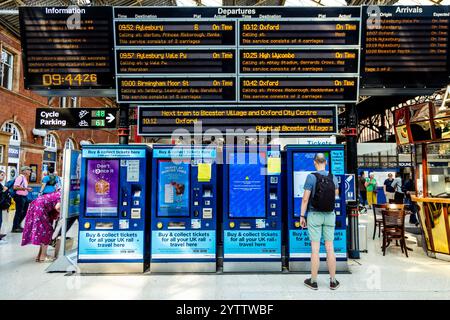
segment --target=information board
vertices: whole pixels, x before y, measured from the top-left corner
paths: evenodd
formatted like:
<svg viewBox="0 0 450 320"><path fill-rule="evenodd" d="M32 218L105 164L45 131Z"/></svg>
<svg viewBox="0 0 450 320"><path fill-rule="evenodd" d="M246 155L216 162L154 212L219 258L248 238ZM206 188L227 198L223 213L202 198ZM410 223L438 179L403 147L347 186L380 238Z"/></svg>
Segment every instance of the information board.
<svg viewBox="0 0 450 320"><path fill-rule="evenodd" d="M19 7L21 36L23 56L25 88L34 90L45 96L67 95L70 88L70 96L113 96L115 92L114 50L112 20L112 7L84 7L70 6L68 7Z"/></svg>
<svg viewBox="0 0 450 320"><path fill-rule="evenodd" d="M241 107L233 105L224 107L198 106L170 107L166 106L140 106L138 112L138 134L144 136L169 136L177 129L184 129L193 134L202 134L211 129L219 130L224 134L244 135L246 130L277 132L280 136L299 135L328 135L337 133L337 106L324 106L292 105L280 106L270 105L266 106L256 105Z"/></svg>
<svg viewBox="0 0 450 320"><path fill-rule="evenodd" d="M35 128L40 129L56 130L69 129L91 129L112 128L116 128L118 123L117 118L118 108L37 108L36 111L35 124Z"/></svg>
<svg viewBox="0 0 450 320"><path fill-rule="evenodd" d="M358 88L360 8L353 7L331 8L283 8L277 7L207 8L115 7L114 12L115 42L117 65L117 102L136 104L155 103L163 104L184 103L275 103L291 102L332 103L352 103L357 101Z"/></svg>
<svg viewBox="0 0 450 320"><path fill-rule="evenodd" d="M362 7L362 21L361 84L362 88L440 88L448 84L450 71L448 50L449 46L449 38L450 14L448 6L377 6L378 10L374 11L371 7Z"/></svg>

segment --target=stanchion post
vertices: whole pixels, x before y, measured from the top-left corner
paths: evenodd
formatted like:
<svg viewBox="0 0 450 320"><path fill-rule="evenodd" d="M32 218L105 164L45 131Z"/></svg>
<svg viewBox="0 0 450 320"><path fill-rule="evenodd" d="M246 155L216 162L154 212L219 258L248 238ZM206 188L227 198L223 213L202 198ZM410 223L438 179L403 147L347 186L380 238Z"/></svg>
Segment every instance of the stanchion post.
<svg viewBox="0 0 450 320"><path fill-rule="evenodd" d="M357 123L358 125L357 113L355 104L350 104L346 106L347 112L347 128L344 129L344 133L346 137L346 144L347 174L354 174L356 179L358 178L357 167ZM359 220L358 205L359 191L356 194L356 201L348 202L347 205L348 218L349 236L349 258L356 259L360 259L359 242Z"/></svg>
<svg viewBox="0 0 450 320"><path fill-rule="evenodd" d="M118 130L119 144L127 145L129 142L129 134L130 130L129 119L129 105L127 104L120 104L119 111L119 125Z"/></svg>

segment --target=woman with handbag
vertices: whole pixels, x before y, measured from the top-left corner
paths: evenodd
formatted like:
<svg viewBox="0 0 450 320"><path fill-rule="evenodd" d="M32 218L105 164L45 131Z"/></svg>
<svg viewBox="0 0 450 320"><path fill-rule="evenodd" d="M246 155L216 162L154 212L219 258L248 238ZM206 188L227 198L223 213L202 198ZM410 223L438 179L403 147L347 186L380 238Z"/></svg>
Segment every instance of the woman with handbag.
<svg viewBox="0 0 450 320"><path fill-rule="evenodd" d="M54 192L52 193L46 194L32 201L28 209L26 217L24 229L22 237L22 246L30 244L39 245L40 249L35 262L51 262L55 259L47 255L47 249L52 240L53 228L53 221L59 218L61 196L60 192Z"/></svg>
<svg viewBox="0 0 450 320"><path fill-rule="evenodd" d="M366 183L365 183L367 194L367 199L369 207L369 209L371 209L373 204L377 204L377 182L375 178L374 177L374 173L370 173L369 178L366 179Z"/></svg>

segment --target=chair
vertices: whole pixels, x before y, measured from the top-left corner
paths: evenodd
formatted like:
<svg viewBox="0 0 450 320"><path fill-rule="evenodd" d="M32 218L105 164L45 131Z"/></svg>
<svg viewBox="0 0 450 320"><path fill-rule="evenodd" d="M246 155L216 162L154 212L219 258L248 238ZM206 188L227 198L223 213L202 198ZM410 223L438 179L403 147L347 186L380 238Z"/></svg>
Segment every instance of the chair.
<svg viewBox="0 0 450 320"><path fill-rule="evenodd" d="M377 227L377 225L379 229L378 232L378 237L380 237L381 229L383 221L382 218L382 210L387 208L387 205L385 204L373 204L374 224L373 239L375 239L375 236Z"/></svg>
<svg viewBox="0 0 450 320"><path fill-rule="evenodd" d="M405 210L389 209L382 210L383 236L383 243L382 248L383 252L383 256L385 256L386 250L387 247L392 240L400 241L400 246L403 254L404 252L407 258L408 256L405 235Z"/></svg>

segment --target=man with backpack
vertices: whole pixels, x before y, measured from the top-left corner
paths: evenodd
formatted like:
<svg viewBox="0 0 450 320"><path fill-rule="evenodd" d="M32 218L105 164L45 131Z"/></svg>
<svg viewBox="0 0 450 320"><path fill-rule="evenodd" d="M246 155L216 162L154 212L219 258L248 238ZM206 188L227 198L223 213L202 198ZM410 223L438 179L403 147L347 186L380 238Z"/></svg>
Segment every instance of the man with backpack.
<svg viewBox="0 0 450 320"><path fill-rule="evenodd" d="M60 178L55 174L55 170L54 167L50 166L48 168L48 175L45 176L42 180L42 185L40 190L39 195L40 196L44 194L47 194L55 192L58 190L61 184Z"/></svg>
<svg viewBox="0 0 450 320"><path fill-rule="evenodd" d="M307 226L310 240L311 240L311 278L306 279L303 284L314 290L318 289L317 279L320 263L320 258L319 254L321 237L323 237L327 254L327 263L330 275L330 289L334 290L338 288L340 284L335 278L336 270L336 261L333 244L336 218L334 210L335 206L335 199L339 194L339 187L337 179L330 173L325 170L327 162L324 153L316 153L314 160L314 165L316 172L308 175L305 182L304 191L301 207L300 223L303 229ZM307 221L305 216L306 212L308 212Z"/></svg>

